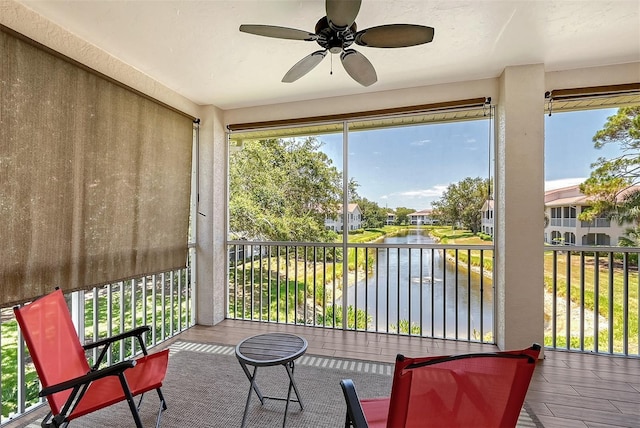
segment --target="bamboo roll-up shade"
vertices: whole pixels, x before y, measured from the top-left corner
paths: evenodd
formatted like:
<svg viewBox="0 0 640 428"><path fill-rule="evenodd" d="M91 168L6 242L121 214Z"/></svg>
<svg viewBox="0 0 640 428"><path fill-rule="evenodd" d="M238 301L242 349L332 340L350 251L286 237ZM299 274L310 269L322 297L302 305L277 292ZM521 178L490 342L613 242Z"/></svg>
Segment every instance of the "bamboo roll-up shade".
<svg viewBox="0 0 640 428"><path fill-rule="evenodd" d="M193 126L191 119L47 50L0 27L0 179L0 307L26 301L46 293L58 285L66 292L186 266L187 255Z"/></svg>

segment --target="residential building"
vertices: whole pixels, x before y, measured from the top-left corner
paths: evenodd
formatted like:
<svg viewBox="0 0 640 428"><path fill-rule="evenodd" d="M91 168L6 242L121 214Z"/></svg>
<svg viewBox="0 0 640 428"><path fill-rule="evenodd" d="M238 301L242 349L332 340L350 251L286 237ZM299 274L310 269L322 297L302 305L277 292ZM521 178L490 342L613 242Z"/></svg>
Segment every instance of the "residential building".
<svg viewBox="0 0 640 428"><path fill-rule="evenodd" d="M409 224L414 225L433 225L438 223L437 219L433 218L433 209L425 209L408 214L407 216L409 220Z"/></svg>
<svg viewBox="0 0 640 428"><path fill-rule="evenodd" d="M348 231L360 229L362 228L362 213L360 208L357 204L351 203L353 204L348 204ZM341 211L335 219L329 218L325 219L325 228L338 232L343 231L344 224L343 215Z"/></svg>
<svg viewBox="0 0 640 428"><path fill-rule="evenodd" d="M392 212L388 212L387 214L387 218L385 224L388 225L394 225L396 220L396 214Z"/></svg>
<svg viewBox="0 0 640 428"><path fill-rule="evenodd" d="M631 224L621 224L617 221L602 217L591 221L579 221L578 216L590 208L589 198L580 192L579 185L575 185L545 192L545 217L549 222L545 221L544 243L558 245L617 245ZM617 198L621 200L630 191L640 190L640 186L636 186L623 193Z"/></svg>
<svg viewBox="0 0 640 428"><path fill-rule="evenodd" d="M493 236L494 228L494 200L486 200L483 205L481 209L482 214L481 221L481 226L480 231L485 234Z"/></svg>
<svg viewBox="0 0 640 428"><path fill-rule="evenodd" d="M591 221L579 221L578 216L590 208L589 198L580 192L579 185L574 185L545 192L544 202L545 206L544 214L545 218L544 239L545 243L556 245L597 245L616 246L624 235L627 228L631 227L631 224L621 224L617 221L602 217ZM494 200L487 200L483 205L481 231L493 236L494 218ZM619 201L630 191L640 190L640 186L634 186L619 196Z"/></svg>

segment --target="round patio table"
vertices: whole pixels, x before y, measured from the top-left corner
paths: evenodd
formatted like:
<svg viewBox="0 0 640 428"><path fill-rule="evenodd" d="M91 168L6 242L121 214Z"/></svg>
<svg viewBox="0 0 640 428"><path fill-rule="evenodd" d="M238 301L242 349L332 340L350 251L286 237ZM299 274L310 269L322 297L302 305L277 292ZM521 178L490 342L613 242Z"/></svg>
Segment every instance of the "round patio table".
<svg viewBox="0 0 640 428"><path fill-rule="evenodd" d="M242 421L241 427L244 428L250 401L253 389L263 405L266 399L281 400L286 402L283 424L284 428L286 423L288 408L291 401L299 403L301 411L303 406L297 386L294 379L294 361L304 354L308 345L306 339L297 335L284 333L267 333L246 338L237 345L235 350L236 356L245 374L250 382L250 386ZM289 379L289 384L287 398L272 397L264 396L260 391L256 381L258 367L276 366L281 364L285 369ZM296 399L291 398L292 388L295 393ZM254 366L252 374L247 366Z"/></svg>

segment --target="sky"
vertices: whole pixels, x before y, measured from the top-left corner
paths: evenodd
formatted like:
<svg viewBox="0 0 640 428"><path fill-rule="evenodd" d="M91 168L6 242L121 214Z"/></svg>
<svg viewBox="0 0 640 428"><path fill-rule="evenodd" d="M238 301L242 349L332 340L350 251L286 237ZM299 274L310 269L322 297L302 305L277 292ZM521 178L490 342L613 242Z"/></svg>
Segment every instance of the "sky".
<svg viewBox="0 0 640 428"><path fill-rule="evenodd" d="M419 210L431 208L431 203L440 198L449 185L460 181L466 177L488 178L493 172L493 144L489 121L484 120L389 128L377 130L353 132L349 134L348 152L349 156L348 173L358 184L357 191L359 195L390 209L404 207ZM580 183L590 175L590 165L601 156L608 158L616 155L618 151L615 146L594 150L592 136L604 126L608 117L616 113L617 109L600 109L580 112L555 113L550 117L545 114L545 191ZM318 136L324 144L322 150L332 159L335 166L342 170L342 133Z"/></svg>

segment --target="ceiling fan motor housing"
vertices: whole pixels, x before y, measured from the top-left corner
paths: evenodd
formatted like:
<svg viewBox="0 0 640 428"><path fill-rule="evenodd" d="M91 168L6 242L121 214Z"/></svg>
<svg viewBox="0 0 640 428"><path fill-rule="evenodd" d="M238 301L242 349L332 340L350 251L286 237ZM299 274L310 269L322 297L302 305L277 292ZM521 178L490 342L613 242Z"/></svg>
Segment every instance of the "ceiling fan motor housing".
<svg viewBox="0 0 640 428"><path fill-rule="evenodd" d="M335 54L342 52L342 50L347 48L354 43L357 30L357 26L355 22L349 27L343 30L337 30L331 27L326 16L318 21L315 27L315 33L318 35L317 42L320 46L332 53Z"/></svg>

